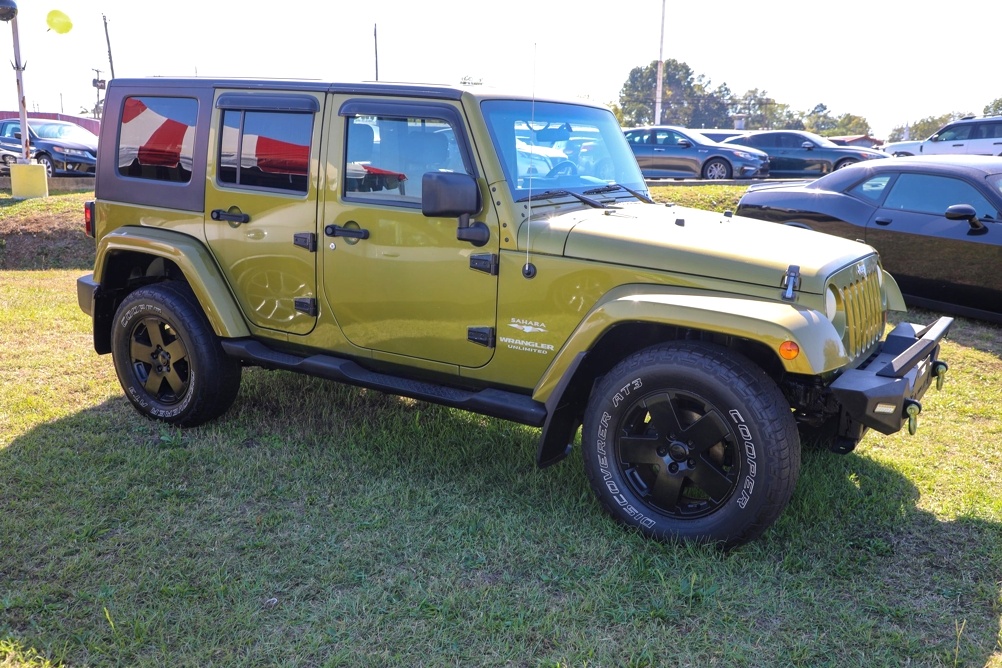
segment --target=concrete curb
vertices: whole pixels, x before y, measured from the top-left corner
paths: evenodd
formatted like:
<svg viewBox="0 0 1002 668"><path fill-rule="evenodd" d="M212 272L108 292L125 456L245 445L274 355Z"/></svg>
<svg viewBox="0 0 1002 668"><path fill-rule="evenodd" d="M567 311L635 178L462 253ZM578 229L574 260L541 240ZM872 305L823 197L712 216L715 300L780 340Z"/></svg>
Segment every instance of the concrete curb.
<svg viewBox="0 0 1002 668"><path fill-rule="evenodd" d="M49 177L48 184L49 193L61 193L94 189L94 177ZM11 196L11 185L9 176L0 176L0 192L7 196Z"/></svg>

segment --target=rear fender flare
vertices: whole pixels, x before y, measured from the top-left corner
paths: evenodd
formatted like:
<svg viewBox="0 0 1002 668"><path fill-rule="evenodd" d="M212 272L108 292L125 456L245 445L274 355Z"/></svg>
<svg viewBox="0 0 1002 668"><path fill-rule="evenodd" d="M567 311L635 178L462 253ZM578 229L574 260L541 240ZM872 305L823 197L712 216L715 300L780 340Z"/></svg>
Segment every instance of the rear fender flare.
<svg viewBox="0 0 1002 668"><path fill-rule="evenodd" d="M103 237L99 242L95 264L94 280L101 286L106 271L114 263L116 254L131 253L161 258L176 265L196 296L216 335L225 338L249 336L250 332L235 300L222 274L205 245L189 235L162 229L152 228L122 227Z"/></svg>

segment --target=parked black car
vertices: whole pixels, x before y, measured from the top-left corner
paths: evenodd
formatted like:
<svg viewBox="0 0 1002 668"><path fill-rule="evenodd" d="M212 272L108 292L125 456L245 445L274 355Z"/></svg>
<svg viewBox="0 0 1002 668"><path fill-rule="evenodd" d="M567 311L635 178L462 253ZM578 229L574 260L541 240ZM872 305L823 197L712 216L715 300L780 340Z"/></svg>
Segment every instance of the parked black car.
<svg viewBox="0 0 1002 668"><path fill-rule="evenodd" d="M686 178L721 179L763 177L769 176L769 155L756 149L723 144L712 141L697 131L671 126L652 126L623 130L645 178Z"/></svg>
<svg viewBox="0 0 1002 668"><path fill-rule="evenodd" d="M879 150L858 147L840 146L825 138L811 132L790 130L758 131L725 139L723 144L751 147L763 151L770 156L770 175L784 177L818 177L857 162L890 157Z"/></svg>
<svg viewBox="0 0 1002 668"><path fill-rule="evenodd" d="M69 172L94 175L98 142L97 136L80 126L66 121L29 119L29 144L31 157L39 163L45 165L49 175L59 172ZM22 153L21 126L19 119L0 119L0 151L14 153L16 157Z"/></svg>
<svg viewBox="0 0 1002 668"><path fill-rule="evenodd" d="M811 229L867 243L879 252L884 267L896 280L909 304L1002 323L1002 157L946 155L939 156L894 158L858 164L802 185L758 184L751 186L738 204L736 214ZM791 249L791 263L795 263L796 249Z"/></svg>

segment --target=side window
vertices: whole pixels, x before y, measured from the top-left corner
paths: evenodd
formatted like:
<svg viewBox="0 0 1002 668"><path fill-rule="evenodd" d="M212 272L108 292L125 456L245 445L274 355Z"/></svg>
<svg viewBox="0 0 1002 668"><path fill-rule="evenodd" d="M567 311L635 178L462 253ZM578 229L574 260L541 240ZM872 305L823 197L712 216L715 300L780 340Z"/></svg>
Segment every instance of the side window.
<svg viewBox="0 0 1002 668"><path fill-rule="evenodd" d="M667 146L673 146L677 145L679 137L676 132L662 130L661 131L657 131L655 144Z"/></svg>
<svg viewBox="0 0 1002 668"><path fill-rule="evenodd" d="M942 216L949 206L957 204L968 204L974 207L980 217L995 217L999 214L990 203L970 184L955 178L918 174L901 174L893 186L884 204L884 208L897 210L912 211Z"/></svg>
<svg viewBox="0 0 1002 668"><path fill-rule="evenodd" d="M369 199L409 205L420 205L422 180L425 173L439 171L467 173L453 126L444 119L430 118L403 118L372 116L347 116L346 121L346 145L344 165L343 192L347 199Z"/></svg>
<svg viewBox="0 0 1002 668"><path fill-rule="evenodd" d="M308 113L227 109L223 113L221 139L218 147L217 176L221 183L247 187L306 193L309 187L309 159L314 115Z"/></svg>
<svg viewBox="0 0 1002 668"><path fill-rule="evenodd" d="M627 141L631 144L647 144L650 136L649 131L638 131L630 131L626 133Z"/></svg>
<svg viewBox="0 0 1002 668"><path fill-rule="evenodd" d="M793 148L797 149L802 148L803 143L808 142L807 138L794 134L787 133L780 136L781 138L781 146L784 148Z"/></svg>
<svg viewBox="0 0 1002 668"><path fill-rule="evenodd" d="M980 136L981 138L998 139L1002 139L1002 121L997 122L990 122L981 124L982 131Z"/></svg>
<svg viewBox="0 0 1002 668"><path fill-rule="evenodd" d="M873 177L857 185L848 191L848 194L871 204L877 204L882 198L893 175L887 174Z"/></svg>
<svg viewBox="0 0 1002 668"><path fill-rule="evenodd" d="M948 127L942 131L937 136L936 141L951 141L966 140L970 138L972 128L976 125L972 123L964 123Z"/></svg>
<svg viewBox="0 0 1002 668"><path fill-rule="evenodd" d="M126 98L121 119L118 150L118 173L123 176L159 181L187 183L191 180L195 127L199 103L194 98L145 96Z"/></svg>

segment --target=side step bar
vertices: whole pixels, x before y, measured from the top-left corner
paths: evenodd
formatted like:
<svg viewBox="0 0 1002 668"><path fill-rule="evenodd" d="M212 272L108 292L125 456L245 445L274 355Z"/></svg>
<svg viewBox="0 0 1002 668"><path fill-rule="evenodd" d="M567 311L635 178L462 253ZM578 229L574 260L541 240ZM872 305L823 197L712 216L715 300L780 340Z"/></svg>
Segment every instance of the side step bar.
<svg viewBox="0 0 1002 668"><path fill-rule="evenodd" d="M350 360L322 354L302 357L271 349L258 341L247 339L225 339L220 342L227 355L267 368L286 370L325 378L343 383L456 408L537 427L544 425L547 413L545 405L525 395L490 388L476 391L459 389L368 370Z"/></svg>

